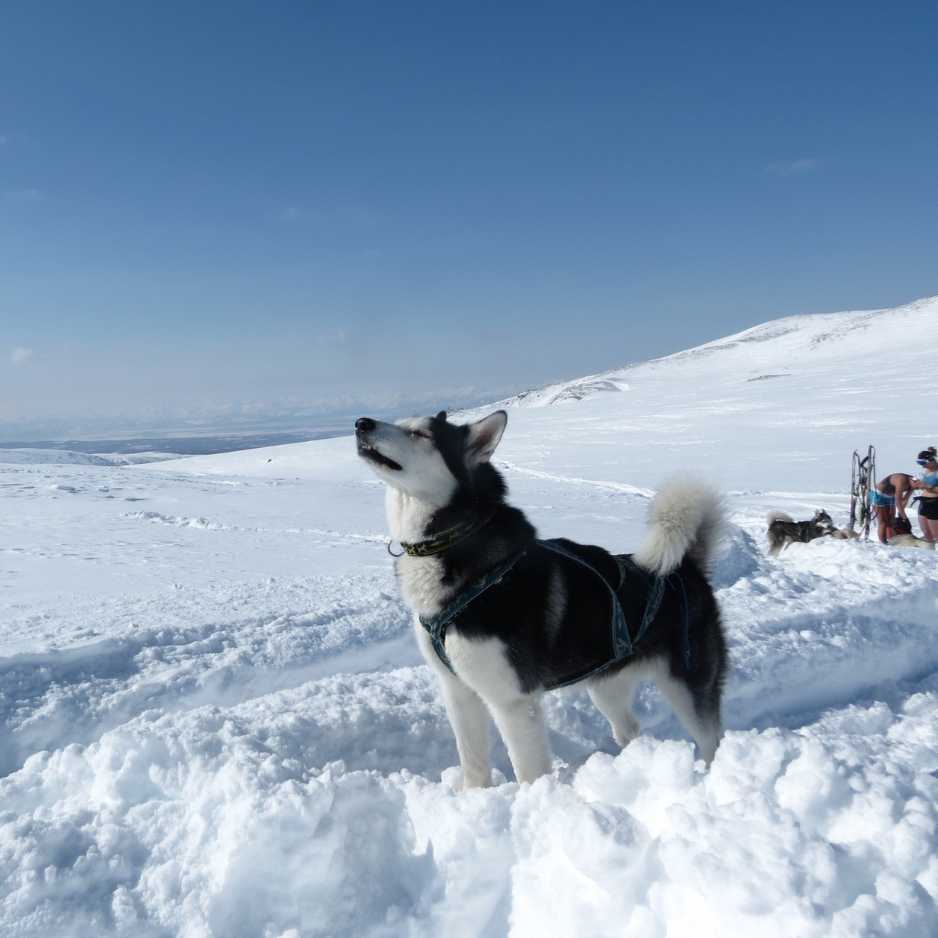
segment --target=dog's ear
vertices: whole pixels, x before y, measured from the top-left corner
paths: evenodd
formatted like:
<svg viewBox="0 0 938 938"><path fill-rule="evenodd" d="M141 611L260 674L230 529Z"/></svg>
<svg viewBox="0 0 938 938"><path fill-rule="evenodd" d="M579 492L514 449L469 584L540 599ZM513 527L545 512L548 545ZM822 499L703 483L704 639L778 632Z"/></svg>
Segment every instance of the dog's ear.
<svg viewBox="0 0 938 938"><path fill-rule="evenodd" d="M499 410L469 425L466 448L467 456L474 461L488 461L491 457L499 443L507 424L507 412Z"/></svg>
<svg viewBox="0 0 938 938"><path fill-rule="evenodd" d="M441 410L434 419L441 422L447 422L447 415L446 411Z"/></svg>

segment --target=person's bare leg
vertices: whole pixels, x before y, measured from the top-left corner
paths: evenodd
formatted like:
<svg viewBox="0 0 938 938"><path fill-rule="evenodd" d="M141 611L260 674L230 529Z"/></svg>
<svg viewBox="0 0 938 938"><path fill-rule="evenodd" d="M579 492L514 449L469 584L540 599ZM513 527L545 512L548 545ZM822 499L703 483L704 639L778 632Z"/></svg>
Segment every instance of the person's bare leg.
<svg viewBox="0 0 938 938"><path fill-rule="evenodd" d="M930 542L938 542L938 520L924 518L920 514L919 521L923 536Z"/></svg>
<svg viewBox="0 0 938 938"><path fill-rule="evenodd" d="M889 531L887 509L878 506L876 509L878 528L878 540L883 544L887 543L887 539Z"/></svg>

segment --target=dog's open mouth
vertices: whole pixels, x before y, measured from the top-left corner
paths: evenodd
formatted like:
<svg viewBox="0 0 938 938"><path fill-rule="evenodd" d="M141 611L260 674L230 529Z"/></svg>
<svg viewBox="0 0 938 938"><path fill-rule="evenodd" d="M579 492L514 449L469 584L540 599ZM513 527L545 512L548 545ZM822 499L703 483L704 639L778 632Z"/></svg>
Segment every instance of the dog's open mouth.
<svg viewBox="0 0 938 938"><path fill-rule="evenodd" d="M403 466L381 453L370 444L359 438L357 441L357 450L359 455L363 458L385 467L393 471L401 471Z"/></svg>

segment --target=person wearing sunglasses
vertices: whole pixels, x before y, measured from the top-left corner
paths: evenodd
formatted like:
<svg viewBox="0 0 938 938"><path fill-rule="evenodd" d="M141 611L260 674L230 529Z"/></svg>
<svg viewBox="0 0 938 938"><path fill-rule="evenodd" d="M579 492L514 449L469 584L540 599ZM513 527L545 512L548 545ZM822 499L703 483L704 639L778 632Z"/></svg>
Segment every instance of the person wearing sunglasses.
<svg viewBox="0 0 938 938"><path fill-rule="evenodd" d="M919 524L925 539L931 542L938 542L938 450L933 446L918 453L917 464L923 468L921 476L913 481L912 486L918 491L917 500L919 508Z"/></svg>

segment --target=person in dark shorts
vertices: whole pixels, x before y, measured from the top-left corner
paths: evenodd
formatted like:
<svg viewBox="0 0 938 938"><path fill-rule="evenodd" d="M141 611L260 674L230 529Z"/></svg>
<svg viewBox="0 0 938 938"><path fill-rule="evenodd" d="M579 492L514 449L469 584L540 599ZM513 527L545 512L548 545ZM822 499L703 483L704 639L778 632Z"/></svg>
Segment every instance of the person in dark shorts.
<svg viewBox="0 0 938 938"><path fill-rule="evenodd" d="M906 508L912 492L913 476L903 473L893 473L878 482L869 494L870 504L877 518L879 542L885 544L894 533L894 520L897 516L907 521Z"/></svg>
<svg viewBox="0 0 938 938"><path fill-rule="evenodd" d="M931 542L938 542L938 451L932 446L918 454L917 462L924 469L920 477L912 482L918 493L917 498L919 509L919 524L925 539Z"/></svg>

